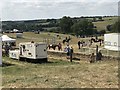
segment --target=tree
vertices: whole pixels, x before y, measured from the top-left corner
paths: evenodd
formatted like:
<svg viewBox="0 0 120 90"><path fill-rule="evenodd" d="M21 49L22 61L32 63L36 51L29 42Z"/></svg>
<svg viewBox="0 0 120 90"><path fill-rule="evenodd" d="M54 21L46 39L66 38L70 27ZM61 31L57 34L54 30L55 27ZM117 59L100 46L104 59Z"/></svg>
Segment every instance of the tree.
<svg viewBox="0 0 120 90"><path fill-rule="evenodd" d="M93 16L93 22L96 22L97 21L95 16L94 18Z"/></svg>
<svg viewBox="0 0 120 90"><path fill-rule="evenodd" d="M106 28L108 31L112 31L112 25L107 25Z"/></svg>
<svg viewBox="0 0 120 90"><path fill-rule="evenodd" d="M104 30L102 30L98 32L98 34L103 35L107 32Z"/></svg>
<svg viewBox="0 0 120 90"><path fill-rule="evenodd" d="M70 33L71 31L71 27L73 24L72 19L69 17L64 16L60 21L59 27L60 26L61 27L61 31L64 33Z"/></svg>
<svg viewBox="0 0 120 90"><path fill-rule="evenodd" d="M118 19L118 21L114 24L113 25L112 32L119 33L120 33L120 19Z"/></svg>
<svg viewBox="0 0 120 90"><path fill-rule="evenodd" d="M73 32L77 35L90 35L94 33L94 29L93 31L94 26L92 22L91 22L86 19L82 19L84 20L81 20L74 24L71 28Z"/></svg>
<svg viewBox="0 0 120 90"><path fill-rule="evenodd" d="M98 18L101 22L102 20L103 22L102 17L99 17Z"/></svg>

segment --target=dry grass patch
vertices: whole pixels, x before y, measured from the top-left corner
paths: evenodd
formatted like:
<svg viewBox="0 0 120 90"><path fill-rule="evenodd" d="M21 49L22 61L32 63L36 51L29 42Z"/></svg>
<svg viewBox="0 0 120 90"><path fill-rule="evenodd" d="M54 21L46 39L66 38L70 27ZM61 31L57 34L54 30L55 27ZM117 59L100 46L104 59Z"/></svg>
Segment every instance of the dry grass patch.
<svg viewBox="0 0 120 90"><path fill-rule="evenodd" d="M70 88L68 87L77 88L94 88L118 88L118 64L117 60L107 60L91 64L82 60L78 62L76 62L70 63L70 62L66 60L56 59L51 58L50 60L49 58L49 63L37 64L30 63L24 62L20 62L13 60L11 60L15 65L2 68L3 72L3 86L6 87L19 87L40 88L51 88L49 87L56 88ZM3 59L7 62L8 62L7 58ZM23 66L20 65L22 64Z"/></svg>

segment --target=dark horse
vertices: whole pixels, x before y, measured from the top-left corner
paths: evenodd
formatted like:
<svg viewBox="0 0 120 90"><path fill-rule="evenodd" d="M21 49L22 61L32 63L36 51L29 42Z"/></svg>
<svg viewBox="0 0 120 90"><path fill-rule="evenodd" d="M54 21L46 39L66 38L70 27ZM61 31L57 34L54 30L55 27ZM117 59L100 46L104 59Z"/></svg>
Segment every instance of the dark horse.
<svg viewBox="0 0 120 90"><path fill-rule="evenodd" d="M51 44L47 46L49 47L47 48L51 49L52 48L53 50L57 49L55 48L59 46L55 44Z"/></svg>
<svg viewBox="0 0 120 90"><path fill-rule="evenodd" d="M50 49L53 48L51 49L56 50L56 46L60 52L61 49L62 51L62 47L61 43L57 44L52 44L48 45L47 49L48 48Z"/></svg>
<svg viewBox="0 0 120 90"><path fill-rule="evenodd" d="M63 44L65 44L65 42L70 43L68 42L72 39L70 38L66 39L63 40Z"/></svg>
<svg viewBox="0 0 120 90"><path fill-rule="evenodd" d="M98 42L103 42L103 39L97 39L91 38L91 41L95 43Z"/></svg>

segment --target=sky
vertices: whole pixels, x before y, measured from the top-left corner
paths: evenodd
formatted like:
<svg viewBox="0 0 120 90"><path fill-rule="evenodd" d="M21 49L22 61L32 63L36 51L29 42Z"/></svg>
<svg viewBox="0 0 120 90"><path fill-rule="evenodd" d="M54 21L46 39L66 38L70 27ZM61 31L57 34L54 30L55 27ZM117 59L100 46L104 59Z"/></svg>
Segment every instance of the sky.
<svg viewBox="0 0 120 90"><path fill-rule="evenodd" d="M0 16L3 21L12 20L29 20L38 19L55 18L62 18L64 16L76 17L85 16L98 16L103 15L101 16L108 15L118 15L118 1L120 0L0 0L1 1L0 6Z"/></svg>

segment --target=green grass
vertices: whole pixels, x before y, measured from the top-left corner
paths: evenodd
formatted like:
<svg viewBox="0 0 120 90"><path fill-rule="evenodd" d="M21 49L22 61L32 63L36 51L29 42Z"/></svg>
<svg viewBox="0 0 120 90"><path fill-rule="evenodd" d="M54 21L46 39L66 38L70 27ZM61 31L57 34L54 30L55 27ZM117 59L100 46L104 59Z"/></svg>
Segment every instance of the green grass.
<svg viewBox="0 0 120 90"><path fill-rule="evenodd" d="M118 71L118 65L117 67L118 62L115 60L111 61L106 60L104 61L91 64L88 62L85 63L84 61L70 63L69 61L57 59L49 59L49 63L37 64L30 63L13 60L6 57L2 59L4 59L4 62L7 62L13 64L10 66L4 67L2 68L3 78L3 87L15 87L22 88L20 87L38 88L71 88L69 87L76 88L83 88L87 87L88 88L92 87L105 88L111 87L112 88L117 88L118 82L118 74L117 69Z"/></svg>
<svg viewBox="0 0 120 90"><path fill-rule="evenodd" d="M106 26L109 25L114 24L118 19L118 17L113 17L109 18L103 18L104 21L102 21L94 22L94 24L97 28L97 30L106 30Z"/></svg>
<svg viewBox="0 0 120 90"><path fill-rule="evenodd" d="M116 60L106 60L99 62L98 62L91 64L88 62L89 58L85 58L83 61L82 59L79 61L71 63L64 57L54 56L55 55L51 56L48 55L48 57L49 63L37 64L30 63L14 60L7 57L3 57L3 61L4 63L8 63L11 65L4 67L0 68L1 69L2 69L3 87L10 88L10 87L27 88L70 88L93 88L118 88L118 61ZM26 32L24 33L23 34L23 38L18 38L16 39L17 47L20 42L28 42L33 41L38 42L43 41L44 38L52 39L55 34L56 33L50 33L50 35L48 35L48 33L35 34L31 32ZM78 40L82 40L87 41L91 38L86 38L82 39L71 36L72 37L72 41L70 43L74 48L75 52L79 51L78 50L77 44ZM69 35L59 34L62 38L63 39L56 38L57 43L62 41L66 36L70 36ZM6 34L11 37L16 38L16 35L12 33L13 34ZM100 24L97 24L103 27L100 29L102 30L104 25L101 24L102 22L95 22ZM103 23L108 23L107 18L106 21ZM99 37L102 38L104 37Z"/></svg>

